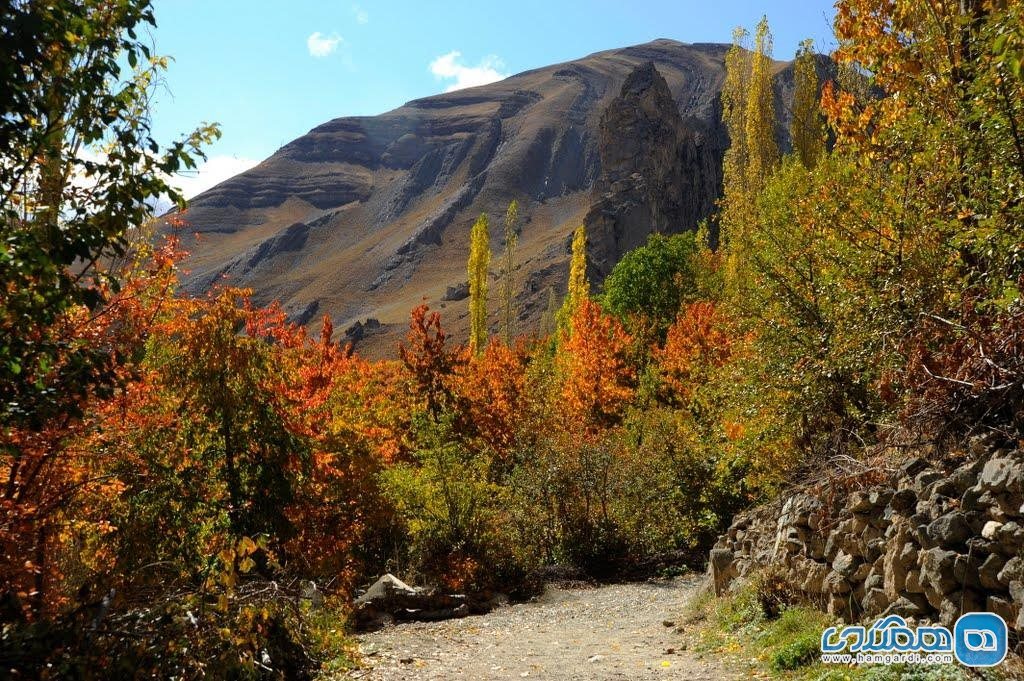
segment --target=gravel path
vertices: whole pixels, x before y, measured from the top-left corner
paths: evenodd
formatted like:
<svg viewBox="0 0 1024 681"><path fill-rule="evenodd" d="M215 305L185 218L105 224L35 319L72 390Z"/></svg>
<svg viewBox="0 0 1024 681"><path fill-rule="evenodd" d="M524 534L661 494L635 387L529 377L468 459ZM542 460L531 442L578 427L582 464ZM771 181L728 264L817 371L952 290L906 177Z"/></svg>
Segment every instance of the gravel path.
<svg viewBox="0 0 1024 681"><path fill-rule="evenodd" d="M685 679L689 681L712 681L741 678L711 659L702 659L683 649L682 638L673 625L682 616L686 602L696 594L701 579L691 576L664 582L635 583L576 589L549 587L543 596L531 602L500 608L486 615L432 623L406 623L359 637L367 668L352 672L349 677L377 681L464 679L473 680L534 678L563 680L646 679Z"/></svg>

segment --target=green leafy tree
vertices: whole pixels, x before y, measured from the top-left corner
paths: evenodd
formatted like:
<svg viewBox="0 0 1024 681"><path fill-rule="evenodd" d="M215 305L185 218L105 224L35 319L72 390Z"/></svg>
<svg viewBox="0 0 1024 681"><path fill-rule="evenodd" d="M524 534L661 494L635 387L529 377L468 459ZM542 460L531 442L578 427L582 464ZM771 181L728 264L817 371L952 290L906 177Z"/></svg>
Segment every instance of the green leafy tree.
<svg viewBox="0 0 1024 681"><path fill-rule="evenodd" d="M802 42L797 52L794 67L794 90L790 134L793 150L807 168L813 168L824 151L826 140L824 122L819 102L819 86L813 42L809 39Z"/></svg>
<svg viewBox="0 0 1024 681"><path fill-rule="evenodd" d="M491 253L490 249L488 219L486 215L481 214L471 229L470 242L470 252L467 266L470 298L469 303L470 327L469 345L472 352L479 355L487 344L487 303L489 268Z"/></svg>
<svg viewBox="0 0 1024 681"><path fill-rule="evenodd" d="M696 246L692 232L669 236L652 234L646 244L627 253L616 265L604 282L604 291L601 301L606 310L620 318L631 334L643 337L648 342L656 338L661 339L676 317L684 300L694 295L696 290L695 265Z"/></svg>
<svg viewBox="0 0 1024 681"><path fill-rule="evenodd" d="M180 202L182 198L164 179L183 167L194 167L201 145L219 134L214 126L205 126L162 151L151 135L148 109L154 87L168 61L154 55L139 31L156 25L149 0L66 0L54 2L12 2L0 9L0 143L0 352L0 424L39 427L57 415L76 412L79 397L110 386L114 357L109 349L69 340L67 328L60 323L67 311L81 305L96 314L118 286L117 266L128 247L130 234L149 220L151 202L165 195Z"/></svg>

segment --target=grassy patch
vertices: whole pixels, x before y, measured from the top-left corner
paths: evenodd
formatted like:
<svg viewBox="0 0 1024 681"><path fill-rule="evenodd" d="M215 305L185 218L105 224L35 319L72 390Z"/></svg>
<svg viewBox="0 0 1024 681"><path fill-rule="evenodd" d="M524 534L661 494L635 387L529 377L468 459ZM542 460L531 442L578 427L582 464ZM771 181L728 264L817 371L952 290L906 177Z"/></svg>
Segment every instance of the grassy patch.
<svg viewBox="0 0 1024 681"><path fill-rule="evenodd" d="M820 637L825 628L839 623L826 613L779 594L772 579L756 575L734 592L720 599L708 593L695 600L685 620L689 644L699 654L724 656L736 667L746 667L749 678L773 678L806 681L966 681L980 678L992 681L1017 678L1019 660L1012 660L997 669L971 675L956 665L926 666L905 665L842 667L820 663Z"/></svg>
<svg viewBox="0 0 1024 681"><path fill-rule="evenodd" d="M325 681L342 678L345 673L360 666L357 641L350 636L347 624L347 614L343 608L330 605L315 609L304 606L305 613L304 622L313 657L321 662L316 678Z"/></svg>

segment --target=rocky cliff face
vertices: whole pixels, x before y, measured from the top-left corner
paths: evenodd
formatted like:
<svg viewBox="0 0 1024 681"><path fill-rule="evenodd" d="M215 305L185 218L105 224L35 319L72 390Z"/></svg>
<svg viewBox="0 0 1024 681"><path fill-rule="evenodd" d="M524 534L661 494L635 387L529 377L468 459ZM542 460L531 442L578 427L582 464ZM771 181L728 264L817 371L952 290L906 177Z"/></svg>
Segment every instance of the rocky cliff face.
<svg viewBox="0 0 1024 681"><path fill-rule="evenodd" d="M625 253L643 244L651 233L672 233L692 229L711 214L721 186L721 161L728 140L721 125L698 120L685 124L668 86L653 62L648 61L637 67L627 78L618 96L609 104L601 118L599 129L600 173L592 191L591 207L584 221L591 244L589 254L596 279L601 280Z"/></svg>
<svg viewBox="0 0 1024 681"><path fill-rule="evenodd" d="M186 217L192 225L182 234L191 253L184 288L199 293L220 282L254 288L258 303L279 299L296 321L313 324L326 313L340 330L372 318L379 321L372 334L363 334L356 348L369 355L393 354L395 341L405 333L409 309L424 301L442 310L445 325L458 337L468 329L465 299L447 293L464 285L469 228L479 213L489 213L496 225L510 200L518 200L522 222L515 279L520 330L530 330L547 303L547 287L564 292L570 232L585 219L590 227L594 276L601 278L627 249L643 242L649 232L691 229L710 211L718 190L725 139L719 120L719 98L727 46L657 40L519 74L498 83L418 100L380 116L335 119L291 142L257 166L194 198ZM788 65L777 64L779 97L785 101ZM500 229L492 229L494 253L501 253ZM785 107L780 104L780 125L785 126Z"/></svg>
<svg viewBox="0 0 1024 681"><path fill-rule="evenodd" d="M977 438L972 445L976 457L950 470L938 470L919 458L909 461L888 481L838 496L808 489L736 517L729 530L711 550L709 568L716 590L722 593L734 579L749 575L755 569L775 569L812 601L824 603L830 612L848 619L897 614L909 619L937 621L950 626L965 611L990 611L1001 615L1016 632L1024 631L1024 479L1024 451L992 444L992 438Z"/></svg>

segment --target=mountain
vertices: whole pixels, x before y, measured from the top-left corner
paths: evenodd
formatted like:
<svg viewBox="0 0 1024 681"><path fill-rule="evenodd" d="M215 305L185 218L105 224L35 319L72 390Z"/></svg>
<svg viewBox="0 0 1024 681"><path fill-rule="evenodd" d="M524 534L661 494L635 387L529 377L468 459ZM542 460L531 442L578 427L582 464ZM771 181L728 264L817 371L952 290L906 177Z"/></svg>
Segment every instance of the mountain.
<svg viewBox="0 0 1024 681"><path fill-rule="evenodd" d="M518 332L533 330L547 304L549 287L564 293L571 231L586 222L592 283L598 284L624 252L644 242L651 231L674 232L690 229L712 212L721 184L721 160L728 140L720 120L720 95L728 46L657 40L519 74L496 83L416 100L380 116L335 118L291 142L257 166L193 198L186 216L185 245L191 252L183 288L197 294L220 282L252 288L259 303L280 300L295 321L315 325L323 314L330 314L341 340L353 340L360 352L373 356L390 356L405 331L410 308L424 301L441 310L444 323L459 339L467 334L466 263L470 225L481 212L491 216L492 250L498 256L502 249L502 219L508 202L518 200L521 219L515 276ZM780 142L786 147L786 105L792 90L792 66L776 63L776 94ZM497 329L496 300L491 320ZM497 277L499 257L491 265Z"/></svg>

